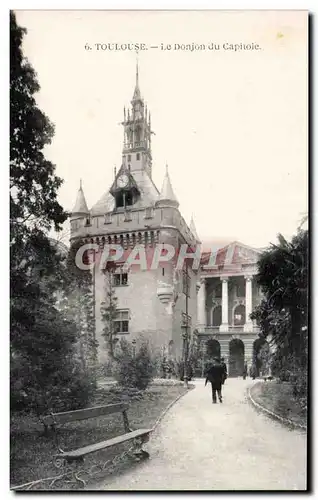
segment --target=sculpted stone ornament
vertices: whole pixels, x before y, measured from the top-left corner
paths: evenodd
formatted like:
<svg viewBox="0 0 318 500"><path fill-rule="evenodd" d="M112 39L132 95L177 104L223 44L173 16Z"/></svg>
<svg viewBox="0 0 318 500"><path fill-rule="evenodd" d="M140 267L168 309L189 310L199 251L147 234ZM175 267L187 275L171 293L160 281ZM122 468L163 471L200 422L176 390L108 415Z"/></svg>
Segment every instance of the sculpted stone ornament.
<svg viewBox="0 0 318 500"><path fill-rule="evenodd" d="M174 295L174 290L173 286L167 283L160 281L158 283L157 291L157 295L159 299L163 304L167 304L168 302L172 302L172 299Z"/></svg>

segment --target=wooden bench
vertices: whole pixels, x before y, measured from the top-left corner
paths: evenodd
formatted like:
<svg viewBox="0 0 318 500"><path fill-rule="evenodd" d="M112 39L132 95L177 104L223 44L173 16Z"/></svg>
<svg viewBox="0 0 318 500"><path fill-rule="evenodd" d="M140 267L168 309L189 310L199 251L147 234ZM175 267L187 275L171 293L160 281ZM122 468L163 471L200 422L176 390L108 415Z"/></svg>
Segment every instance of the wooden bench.
<svg viewBox="0 0 318 500"><path fill-rule="evenodd" d="M94 453L128 441L133 441L133 455L139 458L144 458L149 457L148 453L142 449L143 444L149 440L149 435L152 429L142 429L134 430L130 429L127 413L128 407L128 403L116 403L102 406L72 411L57 413L52 413L41 418L44 427L45 433L49 433L49 427L53 431L57 447L59 453L54 455L55 465L60 468L65 463L69 464L72 462L83 462L86 455ZM64 424L82 420L90 419L113 414L116 413L122 413L124 433L115 437L95 443L76 449L65 451L60 448L58 436L58 430L57 426Z"/></svg>

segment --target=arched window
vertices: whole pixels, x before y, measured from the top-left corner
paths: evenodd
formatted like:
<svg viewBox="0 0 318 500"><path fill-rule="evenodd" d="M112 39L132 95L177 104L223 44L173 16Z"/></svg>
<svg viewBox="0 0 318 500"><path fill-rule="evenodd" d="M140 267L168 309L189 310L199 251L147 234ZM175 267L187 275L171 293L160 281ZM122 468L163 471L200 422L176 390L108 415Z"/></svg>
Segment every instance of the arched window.
<svg viewBox="0 0 318 500"><path fill-rule="evenodd" d="M242 303L241 305L236 306L233 313L234 315L234 326L244 325L245 323L245 307Z"/></svg>

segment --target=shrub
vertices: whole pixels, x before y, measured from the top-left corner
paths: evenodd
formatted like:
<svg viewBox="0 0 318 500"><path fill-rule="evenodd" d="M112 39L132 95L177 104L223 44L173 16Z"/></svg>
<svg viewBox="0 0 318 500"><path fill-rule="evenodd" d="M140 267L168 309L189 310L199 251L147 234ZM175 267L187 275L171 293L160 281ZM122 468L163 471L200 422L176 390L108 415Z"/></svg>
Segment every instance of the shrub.
<svg viewBox="0 0 318 500"><path fill-rule="evenodd" d="M176 371L176 375L182 382L184 379L184 364L183 360L177 360L175 361ZM193 369L192 364L189 360L187 364L187 378L188 380L192 380L193 374Z"/></svg>
<svg viewBox="0 0 318 500"><path fill-rule="evenodd" d="M114 376L116 381L123 387L132 387L141 390L145 390L153 378L155 373L155 363L151 355L147 341L142 341L134 349L131 343L129 343L126 339L122 339L120 342L118 351L116 353L116 361L114 369Z"/></svg>
<svg viewBox="0 0 318 500"><path fill-rule="evenodd" d="M107 360L107 361L98 365L96 369L96 375L98 379L108 378L112 377L113 373L113 364L114 364L113 360Z"/></svg>
<svg viewBox="0 0 318 500"><path fill-rule="evenodd" d="M79 364L74 362L71 370L70 365L66 371L62 368L49 376L43 372L42 374L34 373L36 368L30 366L25 358L20 358L11 363L11 395L10 399L11 411L15 412L34 413L38 415L42 415L51 411L62 411L73 410L86 407L94 395L96 387L95 374L90 371L83 372Z"/></svg>

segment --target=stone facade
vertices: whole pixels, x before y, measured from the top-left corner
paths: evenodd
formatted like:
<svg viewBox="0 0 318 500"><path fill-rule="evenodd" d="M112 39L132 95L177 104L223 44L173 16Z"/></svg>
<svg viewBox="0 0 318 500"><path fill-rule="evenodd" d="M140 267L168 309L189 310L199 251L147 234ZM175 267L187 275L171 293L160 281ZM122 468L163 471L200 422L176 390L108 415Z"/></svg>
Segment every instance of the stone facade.
<svg viewBox="0 0 318 500"><path fill-rule="evenodd" d="M188 227L179 210L179 204L173 191L167 167L160 192L152 181L151 126L151 116L141 97L137 67L135 89L129 110L124 109L124 139L121 168L115 174L113 184L90 210L87 205L81 184L71 218L71 241L79 240L96 245L94 252L94 278L96 330L96 338L99 344L99 361L104 361L107 357L102 331L101 305L106 299L107 277L98 264L103 251L107 245L120 245L124 252L122 259L118 260L113 283L120 319L118 337L138 338L142 335L148 339L154 350L169 352L176 358L180 358L182 354L185 312L188 308L188 332L189 338L197 325L197 279L198 271L188 268L188 298L187 302L183 282L183 270L176 271L176 260L165 262L156 269L149 269L157 245L172 245L177 252L182 244L194 246L198 242L193 220ZM127 271L122 267L126 258L133 252L137 245L144 247L147 261L147 270L133 264Z"/></svg>
<svg viewBox="0 0 318 500"><path fill-rule="evenodd" d="M212 252L205 252L202 257L201 266L201 286L198 296L198 333L202 348L206 352L208 343L214 346L214 351L224 357L230 376L236 376L241 375L245 364L250 368L253 362L253 351L255 347L255 341L259 339L259 327L250 319L250 315L255 307L260 303L262 296L261 292L254 279L257 272L257 262L261 250L251 248L239 242L233 242Z"/></svg>
<svg viewBox="0 0 318 500"><path fill-rule="evenodd" d="M185 336L190 342L195 334L205 352L207 348L224 357L231 375L240 375L246 362L251 367L255 342L258 338L258 328L250 319L251 313L262 297L253 279L257 271L257 262L260 251L236 242L203 253L198 270L193 269L192 262L181 269L176 270L176 259L167 261L152 270L151 262L158 245L171 245L177 253L184 244L193 249L200 243L193 220L188 226L179 210L179 204L173 190L167 166L161 190L157 189L152 178L152 160L151 145L152 135L151 118L140 92L137 67L136 84L130 109L124 109L124 119L122 123L124 131L121 167L114 175L113 183L92 208L88 209L82 186L79 190L71 218L71 241L80 240L84 243L94 244L94 278L96 330L96 338L99 344L99 361L107 359L101 314L101 304L106 300L107 276L101 271L99 263L104 249L110 245L119 245L124 255L117 261L113 285L118 301L118 336L130 339L147 338L155 351L168 353L175 358L182 358ZM135 264L125 271L123 265L139 245L145 249L146 270Z"/></svg>

